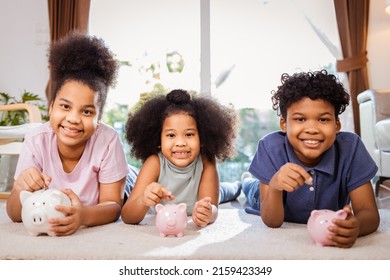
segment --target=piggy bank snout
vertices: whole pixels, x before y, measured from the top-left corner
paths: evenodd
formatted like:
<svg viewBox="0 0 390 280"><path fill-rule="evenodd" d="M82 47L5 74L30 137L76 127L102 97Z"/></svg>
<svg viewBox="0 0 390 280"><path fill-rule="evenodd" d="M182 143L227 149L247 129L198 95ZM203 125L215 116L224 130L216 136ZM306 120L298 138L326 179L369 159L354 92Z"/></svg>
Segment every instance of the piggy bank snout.
<svg viewBox="0 0 390 280"><path fill-rule="evenodd" d="M166 221L167 225L172 226L176 225L176 220L175 216L172 216L174 215L168 213L169 216L166 218Z"/></svg>
<svg viewBox="0 0 390 280"><path fill-rule="evenodd" d="M45 223L46 219L45 215L42 213L33 213L31 219L33 224L36 225L43 225L41 224Z"/></svg>

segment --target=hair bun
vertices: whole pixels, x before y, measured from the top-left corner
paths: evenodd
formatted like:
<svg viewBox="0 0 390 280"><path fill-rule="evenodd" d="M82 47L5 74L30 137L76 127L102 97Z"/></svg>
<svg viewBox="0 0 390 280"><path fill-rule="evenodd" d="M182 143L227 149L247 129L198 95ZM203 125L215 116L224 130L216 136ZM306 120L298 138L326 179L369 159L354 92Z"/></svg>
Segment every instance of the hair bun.
<svg viewBox="0 0 390 280"><path fill-rule="evenodd" d="M191 95L186 91L181 89L176 89L167 94L166 99L169 102L176 104L184 104L189 103L191 99Z"/></svg>
<svg viewBox="0 0 390 280"><path fill-rule="evenodd" d="M49 57L49 61L52 73L53 80L60 80L68 78L87 78L92 77L101 79L106 86L111 86L115 83L117 71L117 62L114 58L114 55L105 44L102 39L75 31L73 31L59 41L55 42L50 51Z"/></svg>

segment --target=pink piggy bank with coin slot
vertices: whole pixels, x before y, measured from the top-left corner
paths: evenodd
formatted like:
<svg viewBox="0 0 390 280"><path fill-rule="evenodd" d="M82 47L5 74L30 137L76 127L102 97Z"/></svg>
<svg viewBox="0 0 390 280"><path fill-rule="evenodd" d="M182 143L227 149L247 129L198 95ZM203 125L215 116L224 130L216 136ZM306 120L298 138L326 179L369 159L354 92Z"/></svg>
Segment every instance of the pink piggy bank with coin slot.
<svg viewBox="0 0 390 280"><path fill-rule="evenodd" d="M165 204L167 205L157 204L155 207L157 213L156 216L156 226L158 230L161 237L165 237L169 235L173 235L177 237L182 237L187 226L187 216L186 211L187 207L186 203L182 203L178 204Z"/></svg>
<svg viewBox="0 0 390 280"><path fill-rule="evenodd" d="M41 234L46 234L50 236L55 236L55 234L48 230L51 226L48 221L52 218L60 218L65 217L65 214L54 209L58 205L70 206L71 202L68 196L62 192L58 190L54 189L42 189L34 192L24 191L20 191L20 198L22 206L22 210L21 215L23 223L30 235L37 236Z"/></svg>
<svg viewBox="0 0 390 280"><path fill-rule="evenodd" d="M314 243L318 246L329 246L333 243L327 237L330 233L327 227L334 225L332 221L334 219L344 219L347 217L347 213L343 210L334 211L325 209L321 210L314 210L312 211L307 223L307 229L310 236Z"/></svg>

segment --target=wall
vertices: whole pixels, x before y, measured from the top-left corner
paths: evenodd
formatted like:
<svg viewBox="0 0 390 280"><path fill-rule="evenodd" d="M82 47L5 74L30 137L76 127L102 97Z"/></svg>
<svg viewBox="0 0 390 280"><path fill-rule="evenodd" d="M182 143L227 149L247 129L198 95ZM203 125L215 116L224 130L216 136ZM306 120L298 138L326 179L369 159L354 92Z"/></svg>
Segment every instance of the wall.
<svg viewBox="0 0 390 280"><path fill-rule="evenodd" d="M1 38L0 65L0 91L6 92L15 95L19 94L26 90L30 91L45 98L45 89L49 74L47 66L47 51L49 43L48 11L47 4L47 0L0 0L0 34ZM390 17L384 13L384 0L370 0L370 14L369 33L367 45L369 62L368 66L370 83L372 88L390 88L390 80L388 68L390 67Z"/></svg>
<svg viewBox="0 0 390 280"><path fill-rule="evenodd" d="M45 90L49 75L47 64L47 52L50 41L48 15L47 0L0 0L0 35L1 39L0 48L0 92L5 92L13 95L18 96L26 90L45 98Z"/></svg>
<svg viewBox="0 0 390 280"><path fill-rule="evenodd" d="M384 0L370 0L370 16L367 46L369 63L368 61L369 80L371 88L378 89L390 88L390 77L389 73L390 65L390 15L386 14L384 10Z"/></svg>

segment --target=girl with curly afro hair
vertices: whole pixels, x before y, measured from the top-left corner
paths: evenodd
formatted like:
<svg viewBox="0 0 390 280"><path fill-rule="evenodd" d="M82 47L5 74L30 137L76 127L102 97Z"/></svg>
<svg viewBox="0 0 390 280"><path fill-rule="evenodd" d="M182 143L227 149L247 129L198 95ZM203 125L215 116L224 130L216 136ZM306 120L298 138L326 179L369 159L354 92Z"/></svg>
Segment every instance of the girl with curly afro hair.
<svg viewBox="0 0 390 280"><path fill-rule="evenodd" d="M128 169L122 144L116 131L111 127L100 122L106 100L108 88L114 84L116 77L118 65L113 55L102 39L80 33L74 32L52 45L49 51L49 62L53 85L49 108L49 121L26 135L15 173L15 181L12 193L7 202L7 210L11 219L16 222L21 221L21 206L19 194L23 189L32 192L49 187L61 190L71 199L71 206L58 206L56 209L65 214L66 218L58 218L50 220L52 233L56 235L69 235L77 231L80 226L91 226L100 225L116 221L120 214Z"/></svg>
<svg viewBox="0 0 390 280"><path fill-rule="evenodd" d="M159 95L145 103L139 110L129 116L126 126L126 138L131 147L131 153L143 162L135 185L121 211L122 219L125 223L137 224L142 220L149 209L159 203L163 204L171 202L179 203L183 202L187 204L187 214L192 216L194 223L199 226L205 226L215 221L217 214L217 204L234 199L238 196L241 190L241 183L223 183L219 192L219 181L216 163L223 161L235 154L234 143L237 118L234 109L222 105L209 96L196 95L192 96L186 91L177 89L166 95Z"/></svg>
<svg viewBox="0 0 390 280"><path fill-rule="evenodd" d="M377 167L367 151L359 136L351 132L342 132L339 117L349 103L350 97L336 76L323 71L294 73L293 75L283 74L281 78L281 84L272 94L273 108L279 112L281 131L270 133L260 140L249 170L257 179L247 177L242 183L243 190L251 207L247 208L246 212L260 215L264 223L270 227L279 227L285 222L306 223L314 209L327 209L335 211L342 209L347 217L333 220L334 225L328 227L328 238L333 246L345 248L352 247L358 237L372 233L379 227L379 216L371 182L377 171Z"/></svg>

